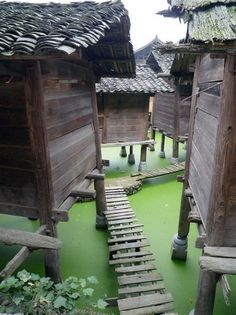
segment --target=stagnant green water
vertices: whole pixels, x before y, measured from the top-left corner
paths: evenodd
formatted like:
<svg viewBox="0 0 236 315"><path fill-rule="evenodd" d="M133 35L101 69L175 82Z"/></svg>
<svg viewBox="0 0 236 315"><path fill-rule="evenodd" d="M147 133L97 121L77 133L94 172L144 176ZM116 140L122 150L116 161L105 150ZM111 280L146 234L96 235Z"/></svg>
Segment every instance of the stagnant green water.
<svg viewBox="0 0 236 315"><path fill-rule="evenodd" d="M192 225L189 240L189 253L187 262L174 261L170 260L170 247L173 234L177 231L179 209L181 190L181 184L176 182L176 174L145 182L141 191L129 198L138 218L144 225L144 233L148 238L151 244L151 248L156 258L157 270L163 275L167 290L173 294L176 311L180 315L187 315L194 305L195 301L198 273L198 258L201 252L193 246L197 235L194 224ZM117 295L117 283L114 268L108 265L107 232L95 229L95 202L77 203L70 211L70 221L66 223L60 223L58 229L60 238L63 242L63 247L60 252L62 274L63 278L73 275L82 278L92 275L96 276L99 281L96 291L95 298L108 296L113 297ZM139 159L138 149L136 152L136 165L131 167L127 165L126 159L119 158L119 149L104 149L103 158L111 160L111 165L107 172L108 177L120 176L137 170ZM23 218L0 215L0 227L15 228L31 231L36 231L37 223ZM223 299L221 290L218 290L216 299L214 315L235 315L236 301L232 299L231 307L226 307ZM43 263L41 251L33 253L22 267L32 272L43 274ZM158 159L158 152L148 152L148 163L149 169L167 165L171 154L170 143L167 142L167 160ZM2 268L5 264L16 252L19 248L15 246L10 247L0 244L0 267ZM235 278L231 277L230 281L233 297L236 293ZM116 309L106 311L108 313L118 314ZM184 151L181 151L181 160L184 156Z"/></svg>

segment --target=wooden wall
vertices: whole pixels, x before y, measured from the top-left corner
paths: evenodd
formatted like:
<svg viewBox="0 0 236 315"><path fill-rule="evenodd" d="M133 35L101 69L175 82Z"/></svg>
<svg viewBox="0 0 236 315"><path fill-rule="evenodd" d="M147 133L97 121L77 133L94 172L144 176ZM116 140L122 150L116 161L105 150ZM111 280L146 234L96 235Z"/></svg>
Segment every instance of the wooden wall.
<svg viewBox="0 0 236 315"><path fill-rule="evenodd" d="M86 67L79 66L71 69L71 65L63 64L62 66L58 61L58 65L52 64L47 66L47 72L43 77L44 96L47 128L49 147L49 151L51 166L52 184L54 196L55 207L58 207L66 198L74 187L81 182L90 171L96 167L96 158L95 137L93 123L93 118L91 80L92 75ZM61 69L63 66L63 73L58 72L55 68ZM44 71L46 65L42 65Z"/></svg>
<svg viewBox="0 0 236 315"><path fill-rule="evenodd" d="M215 152L215 148L218 124L218 119L220 110L221 98L221 85L216 85L222 82L224 70L224 59L211 58L207 55L201 58L199 77L198 80L198 89L192 93L200 92L197 99L194 121L193 137L191 147L191 151L189 175L189 183L196 203L205 226L206 226L213 173L215 162L214 158Z"/></svg>
<svg viewBox="0 0 236 315"><path fill-rule="evenodd" d="M184 84L179 86L180 99L178 113L179 119L179 123L178 121L179 127L178 136L183 136L188 135L189 131L189 126L190 114L191 104L192 86L192 82L190 83Z"/></svg>
<svg viewBox="0 0 236 315"><path fill-rule="evenodd" d="M1 71L0 78L0 213L4 213L15 214L25 216L34 216L34 210L37 210L36 178L35 177L33 157L31 145L26 106L25 85L24 87L25 77L24 72L20 65L18 65L18 74L5 71L5 76Z"/></svg>
<svg viewBox="0 0 236 315"><path fill-rule="evenodd" d="M152 121L152 125L154 129L158 129L165 132L170 135L174 135L174 116L175 110L174 112L175 100L175 93L157 93L155 96L153 106Z"/></svg>
<svg viewBox="0 0 236 315"><path fill-rule="evenodd" d="M149 95L143 94L117 94L103 94L102 96L98 96L98 110L100 119L100 123L101 137L102 143L110 143L131 141L142 141L147 139L148 123Z"/></svg>

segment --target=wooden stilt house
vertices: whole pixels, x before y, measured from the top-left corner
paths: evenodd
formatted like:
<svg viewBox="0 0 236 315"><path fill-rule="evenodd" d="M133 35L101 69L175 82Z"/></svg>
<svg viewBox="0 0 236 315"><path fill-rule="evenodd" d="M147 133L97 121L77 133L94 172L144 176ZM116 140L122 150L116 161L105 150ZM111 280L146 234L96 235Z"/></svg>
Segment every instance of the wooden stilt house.
<svg viewBox="0 0 236 315"><path fill-rule="evenodd" d="M0 273L2 278L11 274L29 254L31 249L44 248L46 273L56 281L60 280L58 249L61 244L57 238L56 223L68 220L68 210L79 197L95 195L87 190L91 180L95 181L97 215L96 222L97 226L104 226L105 195L102 170L101 154L98 127L95 81L102 75L133 76L135 71L132 46L129 41L129 32L130 24L127 12L120 1L98 3L86 1L68 4L41 4L0 2L0 185L0 213L39 219L41 228L35 233L28 233L21 231L0 229L0 241L9 244L19 244L24 247Z"/></svg>
<svg viewBox="0 0 236 315"><path fill-rule="evenodd" d="M155 70L162 74L165 81L172 86L175 92L171 94L159 92L155 95L153 104L152 123L153 137L156 131L160 132L162 135L160 157L165 157L165 137L167 136L173 140L172 158L171 161L173 164L178 163L179 153L179 143L183 143L187 140L188 136L189 121L192 89L193 71L192 65L193 61L192 55L188 54L161 54L158 48L153 50L147 60L147 63Z"/></svg>
<svg viewBox="0 0 236 315"><path fill-rule="evenodd" d="M173 258L179 258L186 259L187 251L187 240L190 222L197 222L200 235L196 242L197 246L203 248L203 254L200 258L200 273L197 300L194 315L213 315L214 302L217 282L221 284L226 299L229 292L226 274L236 274L236 174L235 170L236 134L236 94L236 79L235 75L236 59L235 43L236 39L235 22L236 1L181 1L171 0L171 9L161 13L167 16L189 16L188 27L187 44L177 47L178 51L191 52L197 55L193 86L192 104L191 105L190 134L183 188L178 231L173 243Z"/></svg>
<svg viewBox="0 0 236 315"><path fill-rule="evenodd" d="M148 139L149 117L149 107L150 97L155 95L155 93L160 92L168 94L173 94L173 90L162 78L157 78L157 74L147 65L137 65L136 70L136 77L128 79L116 78L102 78L100 82L97 85L98 110L100 122L101 138L101 142L107 146L130 146L130 150L131 150L128 161L134 164L133 145L137 144L141 145L141 155L139 169L144 169L146 166L146 146L151 143Z"/></svg>

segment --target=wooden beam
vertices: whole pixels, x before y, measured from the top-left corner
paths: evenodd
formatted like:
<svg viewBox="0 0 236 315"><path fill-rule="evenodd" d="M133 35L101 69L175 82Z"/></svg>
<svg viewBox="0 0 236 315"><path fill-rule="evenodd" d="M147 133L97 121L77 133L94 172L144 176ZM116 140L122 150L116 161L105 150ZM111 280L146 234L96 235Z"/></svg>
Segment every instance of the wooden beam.
<svg viewBox="0 0 236 315"><path fill-rule="evenodd" d="M149 145L157 143L152 139L151 140L137 141L124 142L110 143L102 144L102 147L120 147L124 146L139 145Z"/></svg>
<svg viewBox="0 0 236 315"><path fill-rule="evenodd" d="M70 196L74 197L85 198L90 198L95 199L96 195L96 191L92 190L84 190L80 189L82 190L72 190L70 194Z"/></svg>
<svg viewBox="0 0 236 315"><path fill-rule="evenodd" d="M214 247L208 246L207 245L204 249L204 254L208 256L218 257L227 258L236 258L236 248L234 247L218 247L212 246Z"/></svg>
<svg viewBox="0 0 236 315"><path fill-rule="evenodd" d="M88 179L95 180L104 180L105 178L105 174L99 173L92 173L94 172L87 174L86 178Z"/></svg>
<svg viewBox="0 0 236 315"><path fill-rule="evenodd" d="M0 228L0 241L8 245L14 245L14 244L26 246L32 248L33 248L54 249L52 250L58 249L62 246L62 242L59 239L48 236L42 235L36 233L28 232L17 230Z"/></svg>
<svg viewBox="0 0 236 315"><path fill-rule="evenodd" d="M201 269L206 271L210 271L221 274L227 274L236 275L236 259L234 258L211 257L209 257L211 256L203 256L199 258L199 262Z"/></svg>

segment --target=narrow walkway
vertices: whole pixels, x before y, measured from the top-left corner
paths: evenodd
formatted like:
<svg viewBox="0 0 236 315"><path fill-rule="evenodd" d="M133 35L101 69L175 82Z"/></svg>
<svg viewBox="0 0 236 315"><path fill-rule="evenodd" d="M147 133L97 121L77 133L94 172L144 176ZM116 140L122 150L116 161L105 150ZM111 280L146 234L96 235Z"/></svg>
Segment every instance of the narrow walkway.
<svg viewBox="0 0 236 315"><path fill-rule="evenodd" d="M110 237L108 241L110 258L109 263L115 266L119 286L118 295L118 307L121 315L137 315L162 314L177 315L174 311L172 294L165 293L165 286L161 275L157 273L156 266L152 263L155 259L151 251L147 250L149 243L147 239L143 234L142 224L138 222L134 212L131 207L128 199L123 187L106 187L107 210L105 213L107 220Z"/></svg>
<svg viewBox="0 0 236 315"><path fill-rule="evenodd" d="M140 180L157 177L165 175L167 175L178 172L185 169L185 162L184 162L176 164L167 166L168 167L157 169L157 170L137 172L132 174L131 173L131 177L135 177L136 180Z"/></svg>

